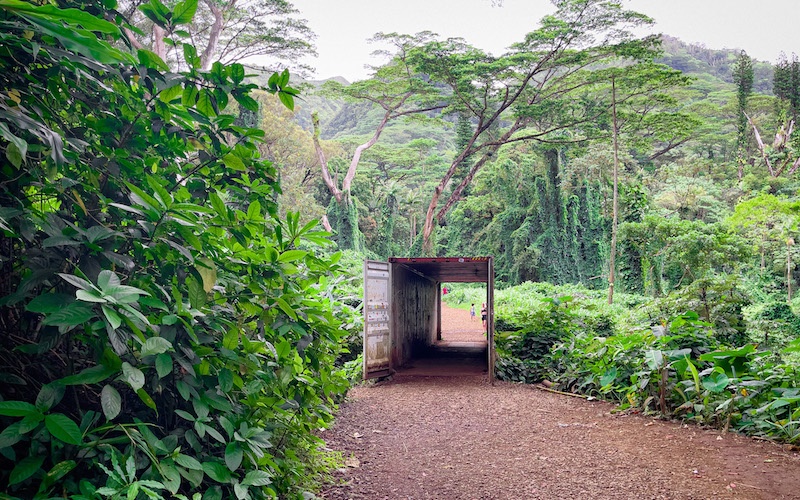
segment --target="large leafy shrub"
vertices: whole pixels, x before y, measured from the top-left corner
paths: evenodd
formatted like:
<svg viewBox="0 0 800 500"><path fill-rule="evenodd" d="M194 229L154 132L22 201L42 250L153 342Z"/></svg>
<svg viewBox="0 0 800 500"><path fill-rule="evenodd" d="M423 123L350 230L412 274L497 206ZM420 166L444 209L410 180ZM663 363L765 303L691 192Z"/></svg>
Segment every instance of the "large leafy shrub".
<svg viewBox="0 0 800 500"><path fill-rule="evenodd" d="M0 354L0 491L11 497L125 498L200 495L204 498L258 498L301 495L321 459L313 432L331 421L335 396L347 389L345 376L332 368L353 311L333 294L338 255L322 257L327 238L313 223L301 227L296 213L279 220L275 200L279 190L275 166L259 158L257 143L264 131L237 126L227 104L255 111L243 65L215 65L202 72L194 46L186 42L179 27L191 21L198 1L183 0L170 9L156 0L143 5L142 11L171 36L166 40L186 71L174 72L154 54L144 49L131 50L111 1L82 3L83 11L11 0L0 0L1 46L0 144L5 156L0 177L0 249L3 265ZM273 75L267 89L291 107L294 94L287 73Z"/></svg>

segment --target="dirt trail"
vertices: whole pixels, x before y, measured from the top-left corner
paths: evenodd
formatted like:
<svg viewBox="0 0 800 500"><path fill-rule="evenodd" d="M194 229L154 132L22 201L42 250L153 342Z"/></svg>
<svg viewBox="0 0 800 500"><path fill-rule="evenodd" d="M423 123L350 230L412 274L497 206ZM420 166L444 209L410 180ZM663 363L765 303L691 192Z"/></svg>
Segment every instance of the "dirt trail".
<svg viewBox="0 0 800 500"><path fill-rule="evenodd" d="M348 466L335 475L339 484L320 494L325 499L682 499L729 498L758 499L800 498L800 457L782 447L731 434L634 415L614 415L610 404L543 392L532 387L499 382L491 386L484 377L422 377L399 375L389 382L354 388L341 409L335 426L322 434L331 449L344 451Z"/></svg>

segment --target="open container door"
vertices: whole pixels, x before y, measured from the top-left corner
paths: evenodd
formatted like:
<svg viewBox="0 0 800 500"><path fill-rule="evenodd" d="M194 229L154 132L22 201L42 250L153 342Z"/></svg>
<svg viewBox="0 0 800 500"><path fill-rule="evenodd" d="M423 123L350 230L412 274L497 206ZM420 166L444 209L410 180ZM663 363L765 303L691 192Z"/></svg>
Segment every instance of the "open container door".
<svg viewBox="0 0 800 500"><path fill-rule="evenodd" d="M390 319L391 315L390 270L389 263L385 262L366 260L364 264L364 327L363 350L363 379L369 379L389 375L391 371L391 324Z"/></svg>
<svg viewBox="0 0 800 500"><path fill-rule="evenodd" d="M489 380L494 384L495 376L495 362L494 321L494 277L493 258L489 257L487 273L487 338L488 370Z"/></svg>

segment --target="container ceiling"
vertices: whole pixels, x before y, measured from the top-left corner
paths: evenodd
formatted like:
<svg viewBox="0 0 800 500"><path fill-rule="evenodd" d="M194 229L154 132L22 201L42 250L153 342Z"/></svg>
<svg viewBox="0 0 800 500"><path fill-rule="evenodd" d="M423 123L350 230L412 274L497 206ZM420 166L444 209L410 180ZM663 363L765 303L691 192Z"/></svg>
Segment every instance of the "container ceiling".
<svg viewBox="0 0 800 500"><path fill-rule="evenodd" d="M489 283L489 264L492 257L446 257L424 258L410 258L390 257L389 263L402 265L423 276L438 282L478 282Z"/></svg>

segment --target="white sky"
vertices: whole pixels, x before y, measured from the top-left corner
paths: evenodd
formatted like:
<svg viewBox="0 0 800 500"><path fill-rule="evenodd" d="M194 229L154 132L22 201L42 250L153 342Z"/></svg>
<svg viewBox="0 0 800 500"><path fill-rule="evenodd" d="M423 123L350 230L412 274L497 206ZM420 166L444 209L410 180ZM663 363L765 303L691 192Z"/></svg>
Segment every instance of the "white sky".
<svg viewBox="0 0 800 500"><path fill-rule="evenodd" d="M320 79L341 75L352 81L369 76L364 64L381 64L380 60L369 55L376 48L365 41L377 32L393 32L408 34L429 30L443 37L461 37L474 46L494 54L500 54L511 44L522 39L525 34L536 29L542 16L556 11L550 0L502 0L502 6L493 6L491 0L292 0L301 17L307 19L310 27L318 36L316 44L319 57L303 61L317 69L315 76ZM800 0L621 0L626 7L650 16L656 23L653 31L676 37L688 43L701 43L712 49L732 48L743 49L754 59L775 63L781 50L791 57L792 52L800 54Z"/></svg>

